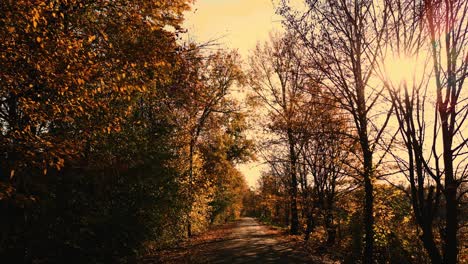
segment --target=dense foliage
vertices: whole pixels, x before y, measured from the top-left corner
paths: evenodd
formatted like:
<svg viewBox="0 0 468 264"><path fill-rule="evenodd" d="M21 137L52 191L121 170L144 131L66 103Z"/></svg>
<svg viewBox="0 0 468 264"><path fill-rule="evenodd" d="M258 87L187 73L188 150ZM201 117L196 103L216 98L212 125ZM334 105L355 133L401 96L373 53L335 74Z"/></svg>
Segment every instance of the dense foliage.
<svg viewBox="0 0 468 264"><path fill-rule="evenodd" d="M135 1L55 0L25 1L1 1L0 6L0 94L1 145L0 204L0 257L4 263L132 263L145 254L186 238L186 218L196 225L195 233L203 230L211 223L239 216L241 196L246 187L243 176L235 168L236 163L251 159L250 144L242 133L246 128L242 113L229 91L237 81L242 86L242 73L238 67L239 59L235 52L208 52L194 44L183 45L179 40L184 11L189 9L191 1ZM189 164L193 162L195 169L189 180ZM192 141L195 128L198 139ZM216 92L216 102L211 97Z"/></svg>

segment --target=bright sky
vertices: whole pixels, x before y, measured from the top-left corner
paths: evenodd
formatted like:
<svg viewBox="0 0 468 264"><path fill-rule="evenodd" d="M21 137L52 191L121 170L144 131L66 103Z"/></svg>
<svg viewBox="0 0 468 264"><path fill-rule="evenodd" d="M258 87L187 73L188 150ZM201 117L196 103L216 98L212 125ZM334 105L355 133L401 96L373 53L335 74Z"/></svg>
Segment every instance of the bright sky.
<svg viewBox="0 0 468 264"><path fill-rule="evenodd" d="M270 31L280 28L280 16L275 15L275 9L271 0L196 0L195 4L191 11L186 14L185 28L188 29L190 37L199 42L203 42L218 39L217 42L228 48L237 49L244 58L248 55L249 50L253 49L258 41L264 42L268 39Z"/></svg>
<svg viewBox="0 0 468 264"><path fill-rule="evenodd" d="M280 21L281 17L275 14L275 10L272 0L197 0L191 11L186 13L184 26L188 30L190 38L200 43L202 43L214 40L223 47L231 49L237 49L245 61L251 50L255 47L257 43L267 41L271 31L280 29L281 25ZM263 167L259 161L237 166L245 176L249 186L255 186Z"/></svg>

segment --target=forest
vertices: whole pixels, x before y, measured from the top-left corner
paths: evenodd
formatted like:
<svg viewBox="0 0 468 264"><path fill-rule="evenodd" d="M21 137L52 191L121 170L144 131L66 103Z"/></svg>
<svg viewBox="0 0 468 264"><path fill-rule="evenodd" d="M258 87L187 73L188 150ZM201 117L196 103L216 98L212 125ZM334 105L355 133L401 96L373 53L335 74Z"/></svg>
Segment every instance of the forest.
<svg viewBox="0 0 468 264"><path fill-rule="evenodd" d="M277 15L282 16L280 31L271 32L269 41L258 43L246 58L237 51L213 43L188 40L183 18L194 4L193 0L0 0L0 263L142 263L145 258L186 241L214 227L248 216L268 225L280 227L320 254L325 252L338 263L468 263L468 94L465 81L468 76L468 0L274 0ZM249 186L238 165L260 162L266 167L254 188Z"/></svg>

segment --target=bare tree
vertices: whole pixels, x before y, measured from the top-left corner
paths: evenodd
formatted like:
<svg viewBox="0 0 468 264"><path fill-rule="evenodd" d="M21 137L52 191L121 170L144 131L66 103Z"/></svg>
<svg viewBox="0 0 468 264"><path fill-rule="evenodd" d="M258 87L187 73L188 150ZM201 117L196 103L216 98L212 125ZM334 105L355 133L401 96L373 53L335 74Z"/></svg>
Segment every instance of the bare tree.
<svg viewBox="0 0 468 264"><path fill-rule="evenodd" d="M350 150L353 146L353 140L347 136L347 129L348 120L336 107L333 101L317 87L310 86L308 90L313 96L304 108L303 113L308 117L303 121L304 132L301 155L305 167L303 174L303 195L308 203L304 203L303 207L306 209L307 225L305 237L307 241L314 224L311 211L316 209L323 219L324 226L327 232L327 245L334 245L336 237L335 212L335 204L337 196L343 188L343 181L348 174L347 165L350 161ZM307 180L310 173L311 181Z"/></svg>
<svg viewBox="0 0 468 264"><path fill-rule="evenodd" d="M443 239L445 241L443 250L445 263L453 263L457 262L458 246L457 240L458 220L458 201L461 197L457 191L462 183L466 181L466 175L467 169L466 162L462 162L455 166L454 161L458 159L466 160L466 156L468 140L463 133L467 131L464 125L468 115L467 94L462 94L464 82L467 76L468 62L468 2L460 0L448 1L433 1L425 0L424 5L426 13L427 26L429 30L429 39L432 46L432 56L435 76L437 103L436 111L442 133L443 151L442 155L444 176L444 188L443 192L446 200L446 225Z"/></svg>
<svg viewBox="0 0 468 264"><path fill-rule="evenodd" d="M268 43L263 46L258 45L253 55L250 59L250 85L253 89L257 98L265 105L271 121L269 125L271 131L283 138L286 143L288 149L290 188L291 223L290 230L291 234L298 234L299 230L299 224L297 200L298 198L298 168L297 131L294 121L299 113L300 109L298 102L300 100L302 92L300 88L304 85L305 79L301 72L301 64L294 51L295 44L293 38L287 35L283 37L277 35L271 37L270 43Z"/></svg>
<svg viewBox="0 0 468 264"><path fill-rule="evenodd" d="M396 1L389 1L392 12L392 20L388 29L388 54L382 58L390 56L417 60L420 67L415 67L401 80L392 81L392 77L385 70L385 59L382 68L382 79L387 87L399 124L401 137L408 155L407 160L402 159L398 154L394 154L402 170L406 173L410 186L410 195L416 221L422 231L421 239L432 263L456 263L458 250L457 237L459 220L458 215L460 201L464 195L462 186L467 180L467 166L468 152L467 139L463 134L466 130L465 122L468 116L467 95L462 93L463 84L467 74L467 64L468 54L467 45L468 3L464 1ZM441 205L445 200L445 218L440 231L441 244L433 230ZM429 69L432 61L433 69ZM429 100L435 98L434 102Z"/></svg>
<svg viewBox="0 0 468 264"><path fill-rule="evenodd" d="M377 106L382 99L383 88L378 89L371 85L371 79L374 73L376 62L384 42L384 35L388 14L387 5L378 1L367 0L359 1L333 0L335 1L305 1L305 11L293 10L288 1L282 1L282 6L279 11L285 18L285 26L298 33L307 50L311 62L323 77L321 83L334 97L342 109L348 111L352 118L356 135L361 148L360 157L362 168L359 172L362 179L365 191L364 221L365 225L365 249L363 259L364 263L373 263L374 227L373 204L374 203L373 182L376 178L376 170L382 159L375 163L374 158L380 144L391 113L390 109L377 110ZM387 115L383 119L378 116L378 111Z"/></svg>

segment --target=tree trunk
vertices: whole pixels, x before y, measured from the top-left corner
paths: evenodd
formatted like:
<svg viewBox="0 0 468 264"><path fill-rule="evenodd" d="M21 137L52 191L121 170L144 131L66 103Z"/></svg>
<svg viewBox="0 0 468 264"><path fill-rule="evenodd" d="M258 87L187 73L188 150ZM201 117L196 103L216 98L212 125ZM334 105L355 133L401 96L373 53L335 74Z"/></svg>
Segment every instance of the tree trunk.
<svg viewBox="0 0 468 264"><path fill-rule="evenodd" d="M373 204L374 197L373 194L373 187L371 178L372 174L372 153L365 151L364 154L364 176L365 198L364 223L365 225L365 238L364 263L367 264L373 264L373 254L374 234L373 225L374 227Z"/></svg>
<svg viewBox="0 0 468 264"><path fill-rule="evenodd" d="M458 223L457 200L457 185L454 179L453 174L453 169L452 156L450 147L444 149L445 177L446 208L446 223L444 243L444 263L449 264L457 262L458 247L457 238ZM444 137L444 141L446 140Z"/></svg>
<svg viewBox="0 0 468 264"><path fill-rule="evenodd" d="M190 202L189 209L187 213L187 235L189 238L192 237L192 228L190 216L190 213L192 209L193 199L193 162L195 139L192 137L190 144L189 155L189 186L190 198L189 196Z"/></svg>
<svg viewBox="0 0 468 264"><path fill-rule="evenodd" d="M438 249L435 243L433 234L432 229L432 224L430 221L429 223L425 223L422 228L423 228L423 235L422 233L421 239L426 250L431 260L431 264L438 264L442 263L442 259Z"/></svg>
<svg viewBox="0 0 468 264"><path fill-rule="evenodd" d="M297 171L297 160L295 151L294 146L294 142L292 138L292 132L288 131L289 150L290 154L290 166L291 172L290 170L291 178L290 194L291 204L291 220L290 233L293 235L297 235L299 232L298 210L297 205L297 194L298 190Z"/></svg>
<svg viewBox="0 0 468 264"><path fill-rule="evenodd" d="M431 0L424 1L427 12L427 19L432 49L432 53L437 91L437 110L440 116L442 132L444 169L445 182L444 191L446 202L446 214L445 233L443 237L443 247L444 263L451 264L457 262L458 249L457 234L458 229L457 194L457 182L454 174L452 146L457 114L456 107L458 103L457 86L457 81L462 85L465 79L465 75L458 80L456 63L458 58L457 51L457 41L451 38L457 35L456 27L449 18L448 14L441 27L451 27L445 34L445 49L447 53L446 72L442 70L444 66L440 60L441 53L437 47L436 24L441 22L436 22L435 17L435 9L437 8ZM452 3L446 6L444 12L449 13L456 12ZM446 75L447 83L443 84L443 75ZM461 23L459 29L458 33L463 32ZM447 90L443 91L444 87ZM458 93L462 92L459 89Z"/></svg>
<svg viewBox="0 0 468 264"><path fill-rule="evenodd" d="M297 188L295 188L294 179L291 188L292 188L291 203L291 222L290 233L293 235L297 235L299 231L298 211L297 206Z"/></svg>
<svg viewBox="0 0 468 264"><path fill-rule="evenodd" d="M327 240L326 244L330 246L334 244L336 239L336 227L333 223L333 216L331 212L328 212L326 216L325 225L327 232Z"/></svg>
<svg viewBox="0 0 468 264"><path fill-rule="evenodd" d="M315 225L312 214L311 212L308 212L306 218L307 218L307 222L306 227L304 239L306 241L308 241L310 237L310 233L312 232L315 227Z"/></svg>

